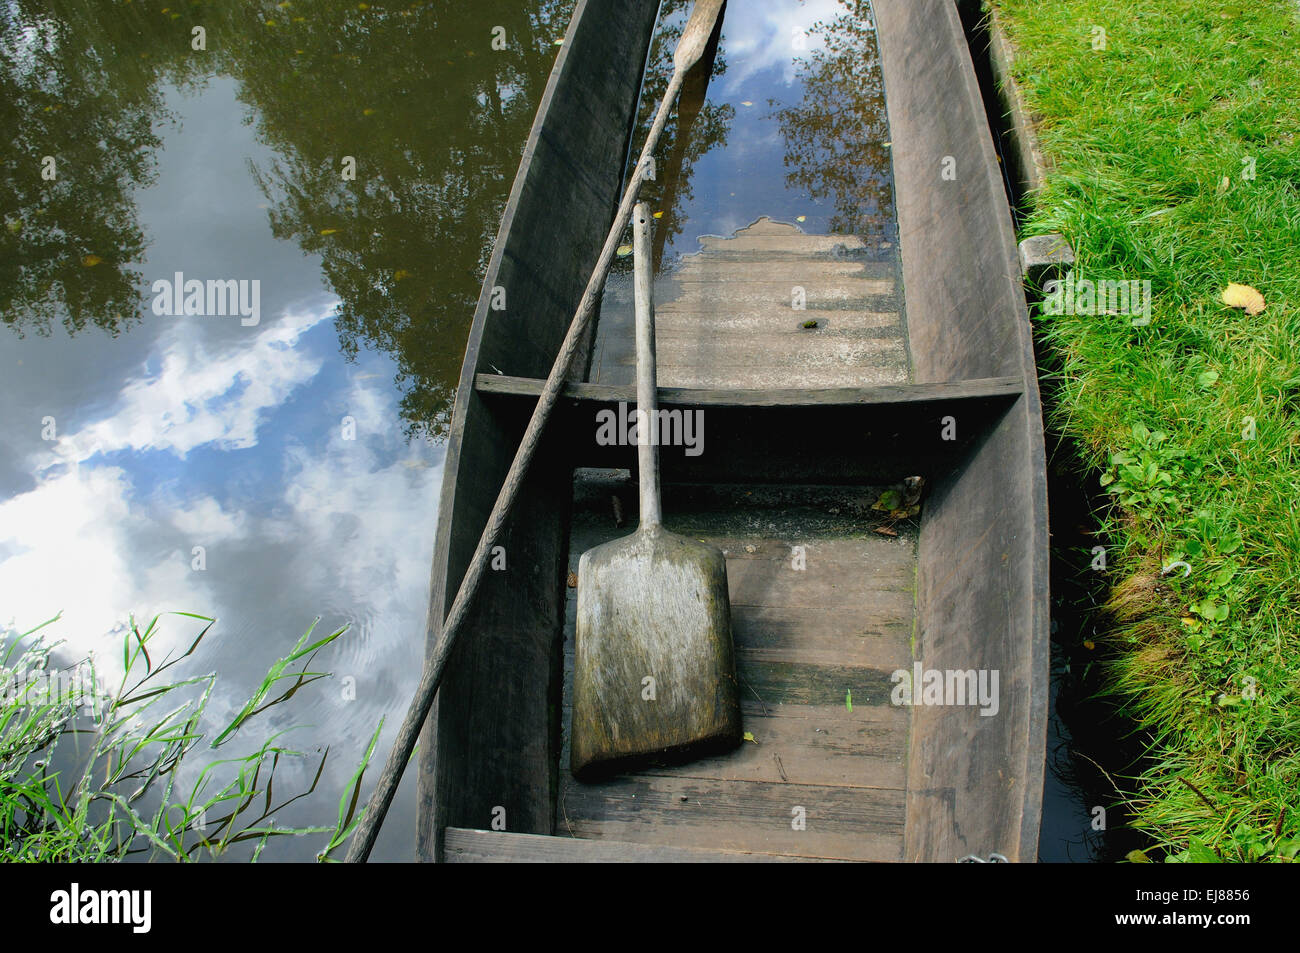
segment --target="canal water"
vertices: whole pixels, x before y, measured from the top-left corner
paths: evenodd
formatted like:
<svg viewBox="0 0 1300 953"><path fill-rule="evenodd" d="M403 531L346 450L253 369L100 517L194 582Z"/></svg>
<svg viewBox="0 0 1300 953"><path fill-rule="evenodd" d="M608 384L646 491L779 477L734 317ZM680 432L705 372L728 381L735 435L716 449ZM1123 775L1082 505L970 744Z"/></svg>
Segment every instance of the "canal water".
<svg viewBox="0 0 1300 953"><path fill-rule="evenodd" d="M446 2L178 2L174 0L10 0L0 8L0 124L11 134L0 161L0 448L0 625L19 633L61 613L49 630L65 666L92 654L111 673L128 619L183 610L219 620L182 673L217 672L208 728L229 722L269 668L319 616L316 636L347 628L311 665L330 674L240 730L246 751L280 730L308 757L280 765L276 787L307 790L327 749L315 790L277 814L280 825L331 824L354 768L382 719L376 759L382 762L418 678L444 443L471 317L502 209L574 0ZM728 235L764 214L814 232L859 233L873 249L897 246L887 134L870 6L853 0L754 0L731 6L711 69L691 80L659 149L661 174L645 195L658 212L659 268L670 272L705 234ZM642 103L642 132L662 92L688 2L665 0ZM374 860L414 859L414 778L408 775L389 814ZM162 618L154 654L186 648L202 623L175 614ZM310 860L322 839L281 838L268 845L263 859Z"/></svg>
<svg viewBox="0 0 1300 953"><path fill-rule="evenodd" d="M333 674L249 723L232 746L253 751L271 732L300 726L283 740L310 757L279 765L276 788L285 795L309 788L321 754L330 753L315 792L276 815L280 825L333 824L339 799L381 718L380 764L418 678L445 432L482 272L572 2L385 3L14 0L0 6L0 119L7 141L0 167L0 505L0 623L20 633L62 612L46 633L64 642L57 659L68 666L94 652L102 673L113 676L127 619L183 610L218 618L185 673L217 672L209 727L223 725L318 616L317 636L349 627L311 666ZM414 784L404 783L375 856L392 860L414 858ZM167 615L151 653L188 646L202 623ZM244 282L243 306L208 312L208 281ZM266 859L312 859L322 837L271 841ZM204 281L189 315L158 287Z"/></svg>

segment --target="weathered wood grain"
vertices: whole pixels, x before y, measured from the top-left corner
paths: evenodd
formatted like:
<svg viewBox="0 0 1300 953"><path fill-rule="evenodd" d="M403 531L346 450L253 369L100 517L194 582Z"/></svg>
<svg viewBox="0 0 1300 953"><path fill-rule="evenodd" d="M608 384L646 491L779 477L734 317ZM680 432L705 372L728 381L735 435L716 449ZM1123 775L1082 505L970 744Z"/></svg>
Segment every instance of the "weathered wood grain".
<svg viewBox="0 0 1300 953"><path fill-rule="evenodd" d="M569 785L562 791L560 833L641 843L658 843L864 861L901 860L904 791L885 788L859 788L638 774L597 786ZM804 808L806 829L795 829L796 808Z"/></svg>
<svg viewBox="0 0 1300 953"><path fill-rule="evenodd" d="M686 847L672 847L564 837L454 828L446 832L445 861L451 863L784 863L808 861L812 859L785 855Z"/></svg>

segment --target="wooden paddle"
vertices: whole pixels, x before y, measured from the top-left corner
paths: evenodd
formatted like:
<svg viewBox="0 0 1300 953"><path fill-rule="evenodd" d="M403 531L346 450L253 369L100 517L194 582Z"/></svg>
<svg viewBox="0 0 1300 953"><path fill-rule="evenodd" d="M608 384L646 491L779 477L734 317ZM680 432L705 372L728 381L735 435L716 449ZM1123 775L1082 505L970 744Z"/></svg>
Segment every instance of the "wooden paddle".
<svg viewBox="0 0 1300 953"><path fill-rule="evenodd" d="M703 55L725 0L697 0L674 53L674 72L593 271L498 496L442 628L438 641L426 658L418 686L384 768L357 827L345 858L347 862L364 862L369 855L440 684L449 657L489 562L491 551L501 535L547 421L565 383L579 345L584 336L642 183L652 176L653 152L687 71Z"/></svg>
<svg viewBox="0 0 1300 953"><path fill-rule="evenodd" d="M677 761L733 748L741 742L741 723L731 630L725 556L714 546L666 531L662 526L658 473L658 435L649 212L639 203L633 213L635 325L637 364L637 430L641 525L632 535L588 549L579 561L571 738L571 771L580 780L597 778L653 760Z"/></svg>

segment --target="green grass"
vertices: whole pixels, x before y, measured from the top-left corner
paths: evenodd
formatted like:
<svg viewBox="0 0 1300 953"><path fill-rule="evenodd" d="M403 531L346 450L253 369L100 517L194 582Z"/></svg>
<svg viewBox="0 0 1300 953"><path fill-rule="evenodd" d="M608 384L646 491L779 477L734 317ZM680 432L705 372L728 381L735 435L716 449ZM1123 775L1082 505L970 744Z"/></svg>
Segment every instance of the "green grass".
<svg viewBox="0 0 1300 953"><path fill-rule="evenodd" d="M1300 452L1300 71L1300 8L1294 0L1231 3L1177 0L993 0L1017 51L1015 73L1039 122L1040 142L1052 168L1045 188L1033 197L1025 234L1062 232L1076 251L1075 277L1152 281L1152 324L1135 328L1126 315L1036 316L1036 332L1046 345L1059 393L1051 424L1074 441L1116 501L1103 526L1113 576L1110 685L1151 740L1147 768L1127 783L1136 821L1173 860L1293 860L1300 851ZM1230 281L1261 290L1268 308L1254 317L1222 305L1219 295ZM1094 26L1105 29L1106 49L1093 50Z"/></svg>
<svg viewBox="0 0 1300 953"><path fill-rule="evenodd" d="M204 744L203 717L217 681L213 673L167 681L160 677L194 654L215 620L189 613L169 613L206 623L182 654L157 660L151 656L161 617L155 617L142 629L133 618L122 644L123 679L111 690L89 667L76 679L50 666L54 645L46 641L42 630L58 619L0 641L0 861L75 862L118 861L130 855L182 861L242 855L255 861L273 838L316 835L324 842L317 858L327 861L353 830L362 773L373 755L378 730L339 800L337 819L328 825L291 828L277 825L276 814L317 789L329 752L325 749L308 790L276 800L274 774L283 763L309 757L285 745L287 732L278 732L248 752L210 758L196 774L192 766L198 749L223 750L251 720L326 675L309 670L315 653L341 636L344 628L313 642L314 622L285 657L277 662L230 723Z"/></svg>

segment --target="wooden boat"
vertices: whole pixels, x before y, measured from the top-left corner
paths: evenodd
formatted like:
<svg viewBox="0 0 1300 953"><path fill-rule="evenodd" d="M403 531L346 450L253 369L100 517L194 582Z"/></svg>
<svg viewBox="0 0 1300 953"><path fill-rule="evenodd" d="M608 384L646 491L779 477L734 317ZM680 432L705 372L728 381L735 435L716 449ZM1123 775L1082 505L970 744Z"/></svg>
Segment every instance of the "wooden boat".
<svg viewBox="0 0 1300 953"><path fill-rule="evenodd" d="M705 416L708 443L700 454L663 451L664 507L670 527L714 542L726 551L747 742L728 755L581 785L568 775L566 689L575 590L565 583L585 548L632 530L636 494L619 529L609 503L623 484L607 474L635 467L635 448L597 440L596 415L635 402L631 373L618 376L618 322L602 317L585 369L568 385L502 541L505 567L488 573L465 638L453 657L420 744L418 851L423 860L884 860L1035 859L1041 807L1048 683L1047 523L1043 439L1033 354L1012 226L973 70L952 0L875 0L875 13L888 111L900 248L887 257L864 255L853 236L810 236L793 224L761 219L735 234L707 240L658 301L660 407ZM456 591L617 205L657 2L579 0L524 153L475 313L447 447L431 594L433 633ZM822 275L808 295L862 301L884 329L847 356L790 325L788 271ZM919 519L884 520L880 507L906 510L918 476L925 481ZM777 325L766 326L773 295L788 299ZM956 180L940 176L946 156L956 160ZM507 288L507 309L493 310L496 288Z"/></svg>

